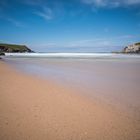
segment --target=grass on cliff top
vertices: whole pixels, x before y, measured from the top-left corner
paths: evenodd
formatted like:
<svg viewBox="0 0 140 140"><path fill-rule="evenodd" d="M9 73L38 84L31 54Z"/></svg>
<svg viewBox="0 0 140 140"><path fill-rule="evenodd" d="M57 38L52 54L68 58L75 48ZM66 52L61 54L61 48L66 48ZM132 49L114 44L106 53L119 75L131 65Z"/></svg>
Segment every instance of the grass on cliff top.
<svg viewBox="0 0 140 140"><path fill-rule="evenodd" d="M0 43L0 46L3 46L11 49L12 50L18 50L23 51L28 50L27 46L23 45L9 44Z"/></svg>
<svg viewBox="0 0 140 140"><path fill-rule="evenodd" d="M136 43L134 44L136 45L140 45L140 42Z"/></svg>
<svg viewBox="0 0 140 140"><path fill-rule="evenodd" d="M9 47L14 49L15 48L25 48L27 46L23 45L19 45L13 44L8 44L0 43L0 46L4 46Z"/></svg>

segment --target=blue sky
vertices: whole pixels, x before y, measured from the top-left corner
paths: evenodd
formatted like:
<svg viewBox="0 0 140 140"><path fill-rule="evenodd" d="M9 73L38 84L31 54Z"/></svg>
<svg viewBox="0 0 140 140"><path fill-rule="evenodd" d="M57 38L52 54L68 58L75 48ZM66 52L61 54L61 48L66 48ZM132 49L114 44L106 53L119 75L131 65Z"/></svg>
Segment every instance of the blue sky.
<svg viewBox="0 0 140 140"><path fill-rule="evenodd" d="M129 44L140 41L140 0L0 0L0 42L7 43L21 44L25 44L34 50L40 52L108 52L122 49L124 47Z"/></svg>

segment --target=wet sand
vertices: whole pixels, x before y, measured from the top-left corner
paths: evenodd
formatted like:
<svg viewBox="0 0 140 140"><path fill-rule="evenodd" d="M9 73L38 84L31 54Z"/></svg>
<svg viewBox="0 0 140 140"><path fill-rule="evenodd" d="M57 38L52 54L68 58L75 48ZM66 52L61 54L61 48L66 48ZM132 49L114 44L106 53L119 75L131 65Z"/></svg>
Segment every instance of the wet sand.
<svg viewBox="0 0 140 140"><path fill-rule="evenodd" d="M130 117L127 113L120 110L111 105L96 99L97 98L89 98L88 96L84 96L84 94L76 93L81 91L67 86L48 79L48 80L43 79L23 73L19 72L12 68L8 65L1 61L0 62L0 74L1 72L0 81L0 139L3 140L39 140L37 139L46 140L106 140L136 140L140 139L139 129L140 130L139 120L134 117ZM94 90L91 92L97 92Z"/></svg>

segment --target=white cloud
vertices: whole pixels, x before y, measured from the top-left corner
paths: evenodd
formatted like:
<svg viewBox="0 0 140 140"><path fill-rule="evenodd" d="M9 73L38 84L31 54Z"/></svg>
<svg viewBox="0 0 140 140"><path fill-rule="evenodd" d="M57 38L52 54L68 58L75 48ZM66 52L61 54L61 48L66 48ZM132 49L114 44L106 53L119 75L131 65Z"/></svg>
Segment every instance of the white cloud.
<svg viewBox="0 0 140 140"><path fill-rule="evenodd" d="M126 39L133 38L135 36L131 35L123 35L117 38Z"/></svg>
<svg viewBox="0 0 140 140"><path fill-rule="evenodd" d="M140 4L140 0L125 0L125 3L129 5L136 4Z"/></svg>
<svg viewBox="0 0 140 140"><path fill-rule="evenodd" d="M105 0L82 0L83 3L91 5L94 5L98 7L102 7L106 6L106 4Z"/></svg>
<svg viewBox="0 0 140 140"><path fill-rule="evenodd" d="M35 14L45 19L46 20L52 20L53 18L53 13L51 9L47 7L43 7L42 10L43 11L39 11L35 12Z"/></svg>
<svg viewBox="0 0 140 140"><path fill-rule="evenodd" d="M6 18L6 20L18 27L24 27L24 25L20 22L12 18Z"/></svg>
<svg viewBox="0 0 140 140"><path fill-rule="evenodd" d="M32 6L37 6L42 4L44 2L41 0L22 0L24 1L19 0L21 3Z"/></svg>
<svg viewBox="0 0 140 140"><path fill-rule="evenodd" d="M108 7L112 8L119 7L128 6L140 4L140 0L81 0L81 2L85 4L90 5L97 7Z"/></svg>
<svg viewBox="0 0 140 140"><path fill-rule="evenodd" d="M117 40L126 40L134 38L134 36L132 35L122 35L118 36L109 38L100 38L86 39L81 40L77 41L71 43L70 46L75 47L83 47L81 46L85 47L86 46L91 47L100 46L104 47L111 46L115 44L117 44L115 43L119 41Z"/></svg>
<svg viewBox="0 0 140 140"><path fill-rule="evenodd" d="M25 27L25 25L21 22L13 18L8 17L1 15L0 14L0 19L7 21L12 24L18 27Z"/></svg>
<svg viewBox="0 0 140 140"><path fill-rule="evenodd" d="M85 39L77 41L74 42L70 44L70 46L75 47L81 47L84 46L82 47L89 46L87 47L100 46L107 46L111 44L109 40L105 38L94 38L92 39Z"/></svg>

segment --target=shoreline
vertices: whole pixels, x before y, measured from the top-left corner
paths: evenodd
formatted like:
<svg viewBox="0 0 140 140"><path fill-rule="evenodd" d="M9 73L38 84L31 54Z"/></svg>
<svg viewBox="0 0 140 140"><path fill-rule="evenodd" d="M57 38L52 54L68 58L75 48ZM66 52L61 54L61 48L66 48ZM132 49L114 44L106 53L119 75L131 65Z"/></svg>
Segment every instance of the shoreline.
<svg viewBox="0 0 140 140"><path fill-rule="evenodd" d="M111 59L109 58L113 59L112 58L116 59L133 58L138 58L139 60L140 56L139 54L135 54L127 53L129 54L123 53L110 53L108 52L104 53L106 52L97 53L93 53L89 52L85 53L80 52L78 53L79 52L75 53L65 53L55 52L51 52L49 53L5 53L5 56L8 57L17 57L22 58L26 57L31 58L53 58L51 59L56 58L69 58L74 59L72 58L76 59L74 58L79 59L87 59L92 58L90 59L94 58L103 59L101 58Z"/></svg>
<svg viewBox="0 0 140 140"><path fill-rule="evenodd" d="M87 140L93 139L116 140L136 140L140 138L138 131L139 126L138 122L132 118L127 117L121 112L110 106L106 104L101 102L95 101L79 94L74 93L79 92L71 88L61 85L56 84L57 82L53 81L45 80L19 72L12 68L4 62L0 60L0 74L1 72L0 88L0 139L5 140L12 139L16 140L20 139L37 140L37 139L48 140L78 140L82 139Z"/></svg>

